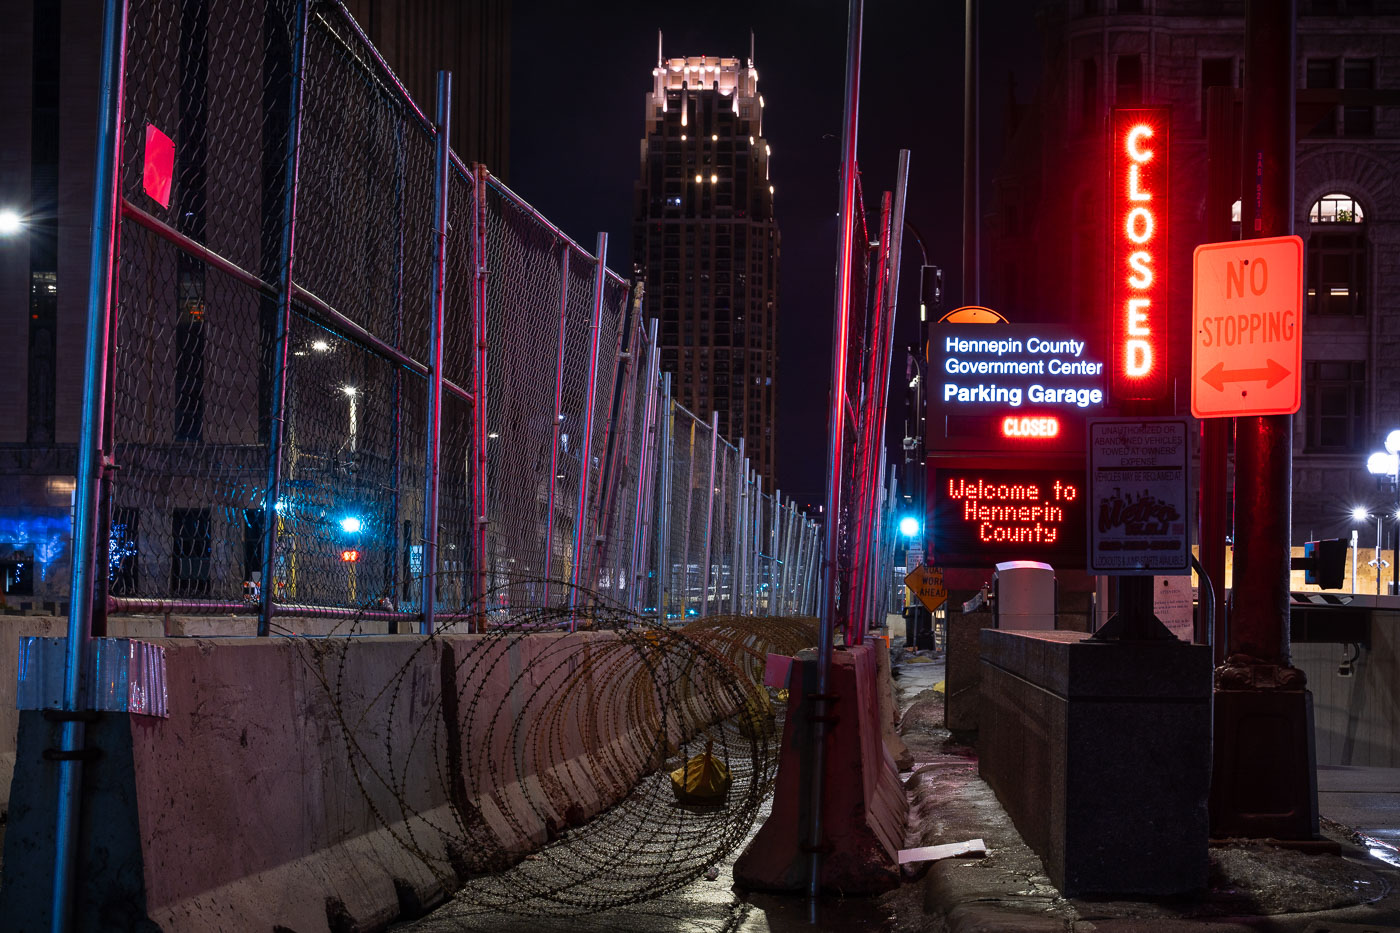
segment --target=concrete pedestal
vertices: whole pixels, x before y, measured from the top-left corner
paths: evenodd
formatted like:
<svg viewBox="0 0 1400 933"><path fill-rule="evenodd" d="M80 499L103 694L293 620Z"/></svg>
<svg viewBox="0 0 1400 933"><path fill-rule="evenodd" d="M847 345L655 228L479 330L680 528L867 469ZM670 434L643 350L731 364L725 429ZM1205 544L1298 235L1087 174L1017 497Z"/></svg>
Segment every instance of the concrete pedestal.
<svg viewBox="0 0 1400 933"><path fill-rule="evenodd" d="M1211 649L1182 643L1095 643L1074 632L1013 632L987 629L981 632L979 770L1005 807L1024 839L1040 856L1051 879L1066 897L1089 893L1166 895L1200 889L1206 886L1211 749Z"/></svg>
<svg viewBox="0 0 1400 933"><path fill-rule="evenodd" d="M1312 696L1308 690L1221 690L1215 693L1215 749L1211 809L1211 828L1213 836L1311 840L1319 834Z"/></svg>
<svg viewBox="0 0 1400 933"><path fill-rule="evenodd" d="M979 632L994 625L994 616L988 609L966 614L960 611L960 600L955 604L950 593L948 618L945 678L945 724L954 735L967 736L978 730L978 691L981 673L978 659L980 650ZM960 592L959 597L970 598L972 594Z"/></svg>

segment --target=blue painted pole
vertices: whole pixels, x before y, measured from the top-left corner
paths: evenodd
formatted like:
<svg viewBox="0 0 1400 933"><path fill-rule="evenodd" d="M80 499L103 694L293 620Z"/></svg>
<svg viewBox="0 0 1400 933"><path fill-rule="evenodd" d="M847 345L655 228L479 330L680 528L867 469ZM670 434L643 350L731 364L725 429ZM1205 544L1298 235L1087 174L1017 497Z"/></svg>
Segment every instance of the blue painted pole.
<svg viewBox="0 0 1400 933"><path fill-rule="evenodd" d="M63 722L58 753L59 781L57 800L51 931L65 933L72 927L78 829L81 809L82 751L85 740L84 723L77 717L84 704L83 680L91 623L96 569L98 492L104 463L101 445L106 402L110 301L114 274L113 261L118 218L117 208L126 16L125 0L108 0L104 5L100 94L89 263L82 422L76 482L64 691L62 700Z"/></svg>
<svg viewBox="0 0 1400 933"><path fill-rule="evenodd" d="M293 298L293 263L295 243L295 219L299 170L301 122L309 0L300 0L294 13L290 99L288 115L288 137L284 163L284 190L279 285L279 310L273 353L273 375L269 431L268 473L265 493L260 608L257 635L268 637L274 611L276 552L284 428L290 327Z"/></svg>
<svg viewBox="0 0 1400 933"><path fill-rule="evenodd" d="M428 635L434 633L437 592L439 517L440 461L443 379L442 366L446 276L448 190L450 154L451 72L439 70L437 89L434 207L434 259L429 342L429 369L426 436L425 501L420 634ZM484 398L478 395L473 403L477 406L485 405Z"/></svg>

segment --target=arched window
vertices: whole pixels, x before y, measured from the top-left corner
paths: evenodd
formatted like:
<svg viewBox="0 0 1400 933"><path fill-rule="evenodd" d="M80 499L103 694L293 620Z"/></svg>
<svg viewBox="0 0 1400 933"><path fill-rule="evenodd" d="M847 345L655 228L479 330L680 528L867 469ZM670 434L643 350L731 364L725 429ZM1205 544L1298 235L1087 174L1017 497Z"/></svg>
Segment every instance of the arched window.
<svg viewBox="0 0 1400 933"><path fill-rule="evenodd" d="M1366 312L1367 272L1367 248L1362 207L1353 196L1341 193L1323 195L1311 208L1308 219L1312 226L1307 249L1307 310L1309 314L1336 316L1359 316Z"/></svg>

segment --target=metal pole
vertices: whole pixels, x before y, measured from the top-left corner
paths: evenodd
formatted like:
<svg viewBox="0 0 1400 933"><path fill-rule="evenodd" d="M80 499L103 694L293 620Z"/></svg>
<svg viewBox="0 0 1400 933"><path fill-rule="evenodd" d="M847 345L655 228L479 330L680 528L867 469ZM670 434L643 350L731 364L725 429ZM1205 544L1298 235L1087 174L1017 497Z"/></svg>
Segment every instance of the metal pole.
<svg viewBox="0 0 1400 933"><path fill-rule="evenodd" d="M570 247L566 245L562 249L561 266L560 308L557 351L555 401L552 425L552 444L547 501L546 546L544 565L543 604L549 607L554 545L555 502L558 483L559 447L562 417L562 389L567 319L569 265Z"/></svg>
<svg viewBox="0 0 1400 933"><path fill-rule="evenodd" d="M1357 593L1358 561L1358 533L1356 529L1352 529L1351 536L1350 546L1352 558L1351 591L1353 595Z"/></svg>
<svg viewBox="0 0 1400 933"><path fill-rule="evenodd" d="M733 565L732 576L733 612L737 615L744 615L744 577L745 567L744 550L745 514L749 493L749 463L745 453L745 439L741 436L738 440L736 459L739 473L736 485L737 491L733 535Z"/></svg>
<svg viewBox="0 0 1400 933"><path fill-rule="evenodd" d="M1291 552L1291 473L1292 415L1237 418L1236 469L1236 533L1234 555L1234 608L1229 629L1229 654L1245 654L1264 663L1289 664L1289 591ZM1242 232L1244 238L1287 235L1293 232L1295 55L1296 0L1249 0L1246 5L1246 77L1244 101L1244 145Z"/></svg>
<svg viewBox="0 0 1400 933"><path fill-rule="evenodd" d="M844 422L843 402L847 380L846 366L855 228L855 204L860 62L863 0L849 0L844 122L842 146L840 218L841 224L836 281L828 426L827 479L825 514L830 527L824 551L823 574L826 591L819 627L816 685L812 700L812 772L809 823L803 848L810 853L808 893L813 900L819 894L823 824L826 719L831 714L827 697L837 608L835 603L838 550L836 528L840 516Z"/></svg>
<svg viewBox="0 0 1400 933"><path fill-rule="evenodd" d="M778 616L781 611L780 594L782 567L779 550L782 503L782 494L780 489L775 489L772 499L772 510L767 542L769 554L768 601L769 615Z"/></svg>
<svg viewBox="0 0 1400 933"><path fill-rule="evenodd" d="M673 406L671 396L672 373L662 373L660 420L661 439L658 451L658 467L660 471L656 546L657 602L658 622L664 624L667 617L667 597L670 560L670 522L672 498L673 430Z"/></svg>
<svg viewBox="0 0 1400 933"><path fill-rule="evenodd" d="M421 584L422 616L419 633L426 635L435 632L438 563L440 460L443 378L442 369L447 250L447 222L450 155L451 72L439 70L437 84L434 183L434 260L431 299L428 360L429 368L426 427L423 569ZM484 408L484 399L478 394L475 405L480 410Z"/></svg>
<svg viewBox="0 0 1400 933"><path fill-rule="evenodd" d="M782 605L784 615L792 615L798 565L794 546L798 525L795 504L789 499L785 509L783 553L784 563Z"/></svg>
<svg viewBox="0 0 1400 933"><path fill-rule="evenodd" d="M712 528L714 512L714 499L717 457L719 443L718 422L718 412L712 412L712 427L710 447L710 459L706 489L707 511L704 532L703 564L701 579L701 605L699 615L703 617L709 615L709 590L712 578L711 566L712 552Z"/></svg>
<svg viewBox="0 0 1400 933"><path fill-rule="evenodd" d="M86 735L81 713L85 703L83 679L91 633L95 576L100 554L97 541L99 489L110 451L102 451L107 403L111 300L116 288L115 245L118 234L118 167L120 163L127 8L124 0L108 0L104 5L101 77L88 275L84 368L83 420L79 446L62 710L56 716L63 721L56 758L59 766L50 929L64 933L72 927L78 833L81 813L82 758Z"/></svg>
<svg viewBox="0 0 1400 933"><path fill-rule="evenodd" d="M1230 435L1234 425L1233 418L1201 419L1201 454L1199 536L1200 561L1207 572L1214 595L1213 631L1197 633L1197 642L1213 644L1215 665L1223 663L1227 646L1225 634L1227 607L1225 596L1226 541L1228 522L1227 458ZM1227 87L1211 87L1207 93L1207 239L1212 242L1226 241L1231 235L1231 206L1239 191L1238 140L1235 122L1234 89Z"/></svg>
<svg viewBox="0 0 1400 933"><path fill-rule="evenodd" d="M979 154L980 132L979 109L979 17L978 0L966 0L965 13L965 62L963 212L963 305L980 305L980 187Z"/></svg>
<svg viewBox="0 0 1400 933"><path fill-rule="evenodd" d="M389 536L385 575L385 589L391 596L391 604L395 610L401 609L402 587L399 563L405 543L400 540L400 509L402 497L404 377L403 368L395 367L393 371L393 397L391 415L392 487L387 511ZM404 142L405 124L400 122L396 128L395 175L396 248L395 253L394 346L404 346L403 335L405 292L405 244L407 213L405 206L405 174L406 148ZM397 621L390 628L391 633L401 633Z"/></svg>
<svg viewBox="0 0 1400 933"><path fill-rule="evenodd" d="M648 356L644 382L646 395L644 405L640 455L636 471L637 481L634 515L634 526L629 550L627 584L629 588L626 600L628 607L635 611L640 609L637 598L639 567L644 560L638 552L644 552L648 525L650 521L649 508L652 501L650 481L656 458L652 453L654 444L656 411L656 384L659 356L657 341L659 319L651 318L648 332Z"/></svg>
<svg viewBox="0 0 1400 933"><path fill-rule="evenodd" d="M577 607L577 591L582 582L581 570L584 559L591 469L593 424L594 417L603 295L606 279L607 233L599 233L597 241L588 379L580 465L580 490L575 519L574 551L571 572L571 585L568 604L571 611ZM571 614L570 631L576 630L576 620Z"/></svg>
<svg viewBox="0 0 1400 933"><path fill-rule="evenodd" d="M1236 418L1236 526L1232 608L1225 665L1217 672L1214 699L1215 741L1210 813L1212 836L1244 836L1295 839L1316 839L1319 824L1311 702L1304 673L1291 665L1289 645L1291 544L1292 415L1271 415ZM1296 0L1247 0L1245 15L1245 61L1242 231L1246 239L1292 234L1295 148Z"/></svg>
<svg viewBox="0 0 1400 933"><path fill-rule="evenodd" d="M473 238L474 268L473 332L474 360L473 385L474 470L472 476L473 567L472 603L478 614L474 617L474 626L479 632L485 629L484 603L489 587L490 563L488 549L489 515L488 455L488 321L487 295L488 273L486 202L489 174L486 166L477 163L472 174L474 183Z"/></svg>
<svg viewBox="0 0 1400 933"><path fill-rule="evenodd" d="M748 551L747 557L750 565L749 596L754 616L767 614L760 608L759 589L762 576L760 549L762 510L762 478L755 467L754 471L750 509L748 540L746 544Z"/></svg>
<svg viewBox="0 0 1400 933"><path fill-rule="evenodd" d="M608 556L608 542L612 536L613 505L618 486L617 475L624 462L630 465L631 444L635 395L629 391L641 332L641 314L644 285L640 280L633 282L630 289L626 316L620 320L614 351L614 380L607 421L602 428L605 444L600 470L596 524L596 532L586 577L598 584L604 561ZM616 580L618 575L618 555L613 555L610 579Z"/></svg>
<svg viewBox="0 0 1400 933"><path fill-rule="evenodd" d="M1375 565L1376 589L1375 595L1380 596L1381 592L1382 566L1382 551L1383 517L1377 514L1377 534L1374 565Z"/></svg>
<svg viewBox="0 0 1400 933"><path fill-rule="evenodd" d="M873 557L873 531L872 518L880 489L874 481L876 423L883 420L883 413L879 407L877 386L883 350L887 300L887 274L891 239L891 193L885 192L881 199L878 260L876 264L874 304L868 315L869 338L863 364L859 413L855 424L857 435L854 469L854 509L852 513L852 564L844 600L850 607L847 614L847 644L860 644L868 621L865 617L869 604L870 562Z"/></svg>
<svg viewBox="0 0 1400 933"><path fill-rule="evenodd" d="M806 591L805 578L806 566L809 561L806 550L806 524L805 517L795 510L795 528L794 532L796 539L795 545L796 551L794 571L793 598L792 614L800 616L805 615L804 606Z"/></svg>
<svg viewBox="0 0 1400 933"><path fill-rule="evenodd" d="M680 559L679 563L681 576L680 597L680 617L683 623L687 617L690 594L690 572L689 568L691 519L693 511L695 436L696 420L687 412L687 443L688 447L684 505L680 538Z"/></svg>
<svg viewBox="0 0 1400 933"><path fill-rule="evenodd" d="M1394 533L1394 548L1391 561L1392 571L1392 581L1389 595L1400 595L1400 497L1394 496L1394 491L1400 490L1400 471L1392 477L1393 502L1390 516Z"/></svg>
<svg viewBox="0 0 1400 933"><path fill-rule="evenodd" d="M288 119L288 139L284 162L284 195L278 295L279 309L272 360L273 374L269 428L268 470L264 506L262 573L258 636L268 636L274 611L276 553L278 522L277 506L280 496L282 447L284 437L289 338L293 298L293 263L295 247L295 218L299 177L301 115L307 22L310 0L299 0L295 14L292 54L293 58Z"/></svg>
<svg viewBox="0 0 1400 933"><path fill-rule="evenodd" d="M745 458L745 493L742 542L743 548L743 581L742 612L747 615L757 615L757 609L754 597L754 563L752 553L752 542L755 534L753 524L754 505L756 494L755 472L750 458Z"/></svg>

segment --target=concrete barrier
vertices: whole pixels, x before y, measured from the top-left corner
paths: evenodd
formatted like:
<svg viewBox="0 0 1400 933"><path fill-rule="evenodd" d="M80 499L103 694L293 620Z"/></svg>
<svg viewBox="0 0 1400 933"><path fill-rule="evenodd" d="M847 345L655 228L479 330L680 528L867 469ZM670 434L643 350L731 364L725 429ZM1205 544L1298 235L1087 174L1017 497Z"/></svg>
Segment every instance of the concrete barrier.
<svg viewBox="0 0 1400 933"><path fill-rule="evenodd" d="M1042 858L1047 874L1065 897L1091 893L1169 895L1200 889L1206 885L1211 749L1211 648L1177 642L1129 643L1087 642L1079 632L982 630L979 771L1003 804L1026 843Z"/></svg>
<svg viewBox="0 0 1400 933"><path fill-rule="evenodd" d="M875 649L867 645L835 650L828 690L839 699L830 705L835 719L826 737L823 812L824 831L821 882L822 889L835 894L874 894L899 886L898 850L903 843L908 804L893 760L884 743L878 692L890 689L878 678ZM788 709L771 814L735 864L734 877L743 888L799 892L807 886L809 855L807 846L809 779L812 769L808 694L815 690L815 650L799 652L792 665Z"/></svg>
<svg viewBox="0 0 1400 933"><path fill-rule="evenodd" d="M16 702L17 665L19 640L25 636L65 637L67 629L67 617L34 615L29 616L3 615L0 619L0 818L7 814L11 781L15 760L16 737L19 718ZM166 636L217 637L226 636L255 636L257 621L255 616L115 615L109 618L109 636L149 640ZM278 617L278 625L299 634L314 636L346 632L352 620ZM383 632L388 628L383 622L355 623L356 632Z"/></svg>
<svg viewBox="0 0 1400 933"><path fill-rule="evenodd" d="M655 682L638 653L653 650L613 633L512 636L388 636L360 639L153 639L166 649L169 719L106 713L88 728L88 745L101 755L85 766L84 825L80 839L77 929L127 929L149 921L166 931L220 929L373 930L398 918L406 905L441 901L468 873L505 867L559 832L617 802L659 758L654 749L732 711L699 673L677 662L674 681L693 688L683 704L652 696L652 709L670 705L667 729L657 715L638 714ZM0 914L21 929L47 929L57 765L43 759L43 749L57 745L57 725L28 710L19 715L19 746L0 892Z"/></svg>

